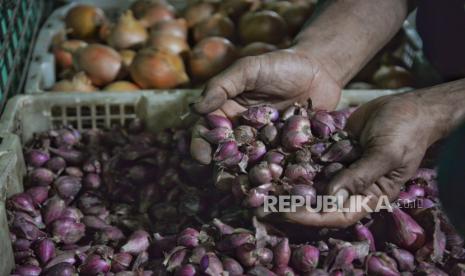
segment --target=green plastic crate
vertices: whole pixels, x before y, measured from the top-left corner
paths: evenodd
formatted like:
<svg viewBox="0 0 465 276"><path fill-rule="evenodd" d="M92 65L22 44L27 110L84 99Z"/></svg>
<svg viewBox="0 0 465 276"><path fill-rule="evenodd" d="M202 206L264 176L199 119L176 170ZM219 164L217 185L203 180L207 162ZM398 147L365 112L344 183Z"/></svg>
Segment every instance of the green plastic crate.
<svg viewBox="0 0 465 276"><path fill-rule="evenodd" d="M39 23L43 13L45 5L43 1L39 0L0 0L0 110L2 110L8 98L20 91L26 76L28 64L30 60L31 51L34 39L38 29Z"/></svg>

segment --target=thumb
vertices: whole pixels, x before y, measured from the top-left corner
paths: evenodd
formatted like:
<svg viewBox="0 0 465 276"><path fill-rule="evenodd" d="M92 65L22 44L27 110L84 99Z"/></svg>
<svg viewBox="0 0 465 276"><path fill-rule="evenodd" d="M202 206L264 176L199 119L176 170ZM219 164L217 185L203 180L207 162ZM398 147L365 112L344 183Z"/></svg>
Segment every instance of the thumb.
<svg viewBox="0 0 465 276"><path fill-rule="evenodd" d="M255 57L246 57L248 58L243 58L237 61L227 69L211 79L207 83L200 101L194 104L195 111L202 114L206 114L214 111L220 108L228 99L232 99L246 90L253 90L258 70L258 66Z"/></svg>
<svg viewBox="0 0 465 276"><path fill-rule="evenodd" d="M392 164L394 159L385 154L375 151L367 152L357 161L350 166L339 173L332 179L328 185L327 191L329 195L334 195L348 197L347 192L354 195L363 193L366 189L374 183L380 178L390 172L393 168Z"/></svg>
<svg viewBox="0 0 465 276"><path fill-rule="evenodd" d="M191 139L190 152L193 159L202 164L206 165L210 164L212 156L212 147L207 141L202 138L202 134L209 130L205 127L205 122L199 120L194 126L192 130L192 135Z"/></svg>

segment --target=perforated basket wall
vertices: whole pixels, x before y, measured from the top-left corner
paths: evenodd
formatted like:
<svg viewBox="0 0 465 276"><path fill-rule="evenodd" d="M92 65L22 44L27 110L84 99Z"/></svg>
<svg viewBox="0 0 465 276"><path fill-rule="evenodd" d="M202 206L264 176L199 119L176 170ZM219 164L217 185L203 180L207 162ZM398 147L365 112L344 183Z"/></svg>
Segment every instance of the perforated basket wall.
<svg viewBox="0 0 465 276"><path fill-rule="evenodd" d="M2 109L8 97L13 95L19 93L26 76L31 54L34 43L33 42L39 26L40 20L44 12L46 6L43 0L0 0L0 110Z"/></svg>

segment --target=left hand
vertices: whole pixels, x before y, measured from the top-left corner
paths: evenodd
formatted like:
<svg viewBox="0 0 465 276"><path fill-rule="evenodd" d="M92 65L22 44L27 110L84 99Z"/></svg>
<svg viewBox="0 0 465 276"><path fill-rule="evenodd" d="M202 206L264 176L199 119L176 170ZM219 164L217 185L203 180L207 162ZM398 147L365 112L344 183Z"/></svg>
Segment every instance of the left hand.
<svg viewBox="0 0 465 276"><path fill-rule="evenodd" d="M370 198L368 205L374 210L380 197L386 195L390 201L395 200L400 191L401 185L414 175L428 147L435 141L438 131L433 119L436 116L411 93L382 97L363 105L355 111L349 119L346 130L359 141L363 152L360 159L336 175L328 185L328 194L346 197L344 207L350 207L348 198L357 195ZM342 212L321 213L309 212L304 207L293 213L285 213L280 216L287 222L309 226L340 228L345 228L355 223L367 215L367 211L357 212Z"/></svg>

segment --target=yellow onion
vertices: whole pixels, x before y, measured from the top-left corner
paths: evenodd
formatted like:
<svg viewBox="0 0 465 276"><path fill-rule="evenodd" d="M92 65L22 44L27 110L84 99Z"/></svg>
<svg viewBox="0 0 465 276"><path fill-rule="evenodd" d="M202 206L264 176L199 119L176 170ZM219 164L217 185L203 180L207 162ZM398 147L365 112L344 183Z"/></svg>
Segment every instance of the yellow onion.
<svg viewBox="0 0 465 276"><path fill-rule="evenodd" d="M234 38L235 31L234 24L228 17L222 14L217 13L211 17L196 24L193 30L193 36L195 41L198 42L203 39L207 37L217 36L226 38L230 40Z"/></svg>
<svg viewBox="0 0 465 276"><path fill-rule="evenodd" d="M283 12L293 5L294 4L288 1L277 1L275 2L269 2L264 4L263 7L264 10L271 10L279 14L283 14L281 13Z"/></svg>
<svg viewBox="0 0 465 276"><path fill-rule="evenodd" d="M154 26L157 23L166 20L170 20L175 18L175 9L171 5L165 4L154 3L149 5L148 5L141 15L135 14L140 21L143 26L147 28Z"/></svg>
<svg viewBox="0 0 465 276"><path fill-rule="evenodd" d="M72 37L85 40L95 38L102 23L105 19L104 11L97 7L89 5L78 5L69 10L65 18L66 29L69 30L69 35Z"/></svg>
<svg viewBox="0 0 465 276"><path fill-rule="evenodd" d="M119 51L119 53L122 59L122 67L117 76L118 81L119 80L122 80L127 78L129 74L129 68L136 54L137 53L133 50L126 49L124 50Z"/></svg>
<svg viewBox="0 0 465 276"><path fill-rule="evenodd" d="M109 36L110 36L114 23L105 20L102 24L99 29L98 36L101 41L107 41Z"/></svg>
<svg viewBox="0 0 465 276"><path fill-rule="evenodd" d="M81 40L66 40L60 43L59 43L53 47L53 52L57 66L61 69L68 69L72 67L73 63L73 53L74 53L79 49L87 46L87 43Z"/></svg>
<svg viewBox="0 0 465 276"><path fill-rule="evenodd" d="M275 12L271 11L260 11L258 12L250 12L246 14L240 19L239 26L239 34L241 39L243 43L248 44L252 42L263 42L272 44L276 45L280 43L285 40L287 33L287 27L286 23L282 17Z"/></svg>
<svg viewBox="0 0 465 276"><path fill-rule="evenodd" d="M179 56L160 50L147 48L138 52L130 67L130 73L133 80L141 87L145 89L155 88L156 89L165 89L172 88L187 83L189 79L185 71L184 65L182 60Z"/></svg>
<svg viewBox="0 0 465 276"><path fill-rule="evenodd" d="M299 31L305 22L309 19L311 15L314 10L314 5L311 3L295 3L290 6L282 11L277 13L280 14L287 24L289 31L292 35Z"/></svg>
<svg viewBox="0 0 465 276"><path fill-rule="evenodd" d="M131 64L136 54L136 52L132 50L126 50L128 49L119 51L119 53L122 59L123 67L128 68Z"/></svg>
<svg viewBox="0 0 465 276"><path fill-rule="evenodd" d="M414 82L412 74L408 71L402 67L393 65L391 66L387 66L383 65L377 70L373 76L373 81L378 88L389 89L395 89L412 86Z"/></svg>
<svg viewBox="0 0 465 276"><path fill-rule="evenodd" d="M235 46L227 39L219 37L209 37L199 42L191 52L190 54L189 61L190 71L194 78L201 80L206 80L220 72L234 61L236 56Z"/></svg>
<svg viewBox="0 0 465 276"><path fill-rule="evenodd" d="M186 39L187 39L187 22L184 18L181 18L177 19L160 21L151 28L151 36L161 34L168 34Z"/></svg>
<svg viewBox="0 0 465 276"><path fill-rule="evenodd" d="M148 33L144 26L134 18L132 11L128 10L123 14L121 15L116 24L111 30L107 38L107 43L112 47L116 49L124 49L136 47L141 45L145 43L148 37Z"/></svg>
<svg viewBox="0 0 465 276"><path fill-rule="evenodd" d="M106 91L117 91L119 92L140 90L140 88L135 84L131 82L127 81L118 81L111 83L104 88L103 90Z"/></svg>
<svg viewBox="0 0 465 276"><path fill-rule="evenodd" d="M91 81L84 72L79 72L70 80L62 80L54 84L54 85L51 90L52 91L57 91L70 92L74 91L83 92L89 92L98 90L97 88L93 86Z"/></svg>
<svg viewBox="0 0 465 276"><path fill-rule="evenodd" d="M51 43L52 47L58 46L58 45L66 40L67 40L66 31L67 30L60 30L54 35L53 35Z"/></svg>
<svg viewBox="0 0 465 276"><path fill-rule="evenodd" d="M190 6L186 10L184 14L184 18L186 19L188 27L192 27L198 23L211 17L215 11L215 7L210 3L201 2Z"/></svg>
<svg viewBox="0 0 465 276"><path fill-rule="evenodd" d="M220 12L225 14L234 19L238 18L244 13L250 10L259 6L261 1L257 0L224 0L220 2L219 10Z"/></svg>
<svg viewBox="0 0 465 276"><path fill-rule="evenodd" d="M258 55L277 50L278 48L274 45L261 42L254 42L247 45L240 50L240 55L241 57L250 56L254 56Z"/></svg>
<svg viewBox="0 0 465 276"><path fill-rule="evenodd" d="M178 55L189 52L189 46L187 42L184 38L177 36L169 34L165 34L157 34L150 37L148 44L148 46L164 51L174 54Z"/></svg>
<svg viewBox="0 0 465 276"><path fill-rule="evenodd" d="M136 16L141 15L142 15L147 8L152 4L156 3L160 4L164 4L165 5L169 3L165 0L138 0L131 4L130 8L134 13Z"/></svg>
<svg viewBox="0 0 465 276"><path fill-rule="evenodd" d="M89 77L94 85L101 86L105 85L115 80L122 67L122 60L120 55L113 49L107 46L99 44L90 44L76 53L76 64L78 69L84 71Z"/></svg>

